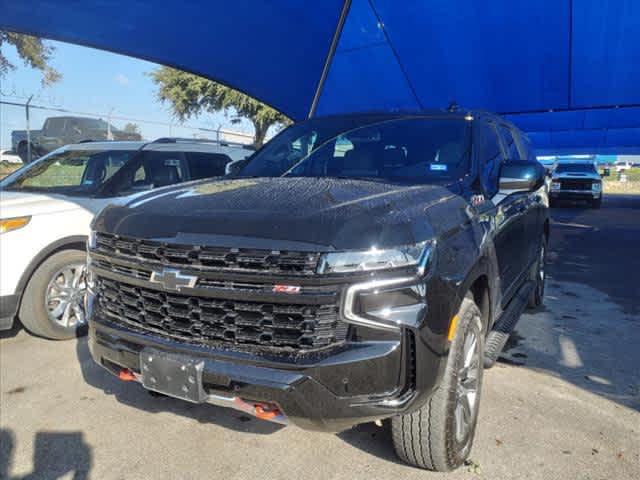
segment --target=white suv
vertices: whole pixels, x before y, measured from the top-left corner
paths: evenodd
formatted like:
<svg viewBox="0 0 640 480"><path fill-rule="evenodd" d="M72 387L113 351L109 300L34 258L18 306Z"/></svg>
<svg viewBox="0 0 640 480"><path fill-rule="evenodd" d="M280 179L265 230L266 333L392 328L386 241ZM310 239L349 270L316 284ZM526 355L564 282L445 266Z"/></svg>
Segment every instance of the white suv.
<svg viewBox="0 0 640 480"><path fill-rule="evenodd" d="M167 138L149 142L92 142L65 146L18 170L0 182L0 330L11 328L17 314L25 327L33 333L47 338L62 339L74 337L85 322L83 303L85 284L85 247L91 220L105 206L156 188L187 181L224 175L228 164L242 160L253 152L243 145L208 141Z"/></svg>

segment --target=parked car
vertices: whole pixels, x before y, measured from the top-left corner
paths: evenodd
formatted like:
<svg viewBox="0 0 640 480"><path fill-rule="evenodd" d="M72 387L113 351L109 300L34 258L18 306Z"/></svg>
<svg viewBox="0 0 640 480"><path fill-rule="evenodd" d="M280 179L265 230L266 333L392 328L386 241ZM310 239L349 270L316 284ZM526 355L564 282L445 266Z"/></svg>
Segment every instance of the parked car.
<svg viewBox="0 0 640 480"><path fill-rule="evenodd" d="M632 168L633 168L633 164L631 162L627 161L616 161L614 164L617 173L623 172Z"/></svg>
<svg viewBox="0 0 640 480"><path fill-rule="evenodd" d="M110 125L102 119L69 116L51 117L46 119L41 130L30 130L31 152L31 161L62 146L87 141L97 141L101 140L140 141L142 137L137 133L131 133L122 131ZM12 134L12 147L24 162L28 162L28 138L26 130L14 130Z"/></svg>
<svg viewBox="0 0 640 480"><path fill-rule="evenodd" d="M85 323L83 300L85 284L86 240L92 218L103 207L124 197L156 188L208 177L223 175L227 163L246 157L251 151L242 147L203 141L165 139L151 143L131 142L100 142L68 145L18 170L0 182L0 329L11 328L17 313L26 329L38 335L54 339L66 339L76 335L77 328Z"/></svg>
<svg viewBox="0 0 640 480"><path fill-rule="evenodd" d="M405 462L435 471L456 468L467 458L473 441L481 393L483 365L492 366L525 306L540 306L544 292L544 261L549 229L543 170L514 126L490 114L433 112L414 114L364 114L316 118L289 126L236 170L233 177L175 186L106 208L94 221L89 242L89 273L87 301L90 349L96 362L123 380L140 382L146 389L193 402L208 402L243 410L263 419L319 430L339 431L360 423L390 418L396 452Z"/></svg>
<svg viewBox="0 0 640 480"><path fill-rule="evenodd" d="M5 163L18 164L22 163L22 161L19 156L12 151L13 150L0 150L0 163L5 162Z"/></svg>
<svg viewBox="0 0 640 480"><path fill-rule="evenodd" d="M560 200L569 200L588 201L593 208L600 208L603 194L602 189L602 179L595 165L592 161L564 161L559 163L552 176L550 196L550 200L552 204Z"/></svg>

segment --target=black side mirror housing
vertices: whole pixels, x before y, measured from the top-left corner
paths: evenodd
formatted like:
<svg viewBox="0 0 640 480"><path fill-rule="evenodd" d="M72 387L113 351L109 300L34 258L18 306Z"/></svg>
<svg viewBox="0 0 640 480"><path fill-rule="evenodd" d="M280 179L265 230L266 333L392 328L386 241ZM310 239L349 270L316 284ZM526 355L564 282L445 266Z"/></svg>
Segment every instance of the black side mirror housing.
<svg viewBox="0 0 640 480"><path fill-rule="evenodd" d="M509 194L519 192L529 192L537 190L544 184L546 173L544 166L537 161L527 160L508 160L502 164L500 173L499 188L502 193Z"/></svg>
<svg viewBox="0 0 640 480"><path fill-rule="evenodd" d="M238 174L248 162L248 159L241 159L243 160L238 160L228 163L225 168L225 176L234 176Z"/></svg>

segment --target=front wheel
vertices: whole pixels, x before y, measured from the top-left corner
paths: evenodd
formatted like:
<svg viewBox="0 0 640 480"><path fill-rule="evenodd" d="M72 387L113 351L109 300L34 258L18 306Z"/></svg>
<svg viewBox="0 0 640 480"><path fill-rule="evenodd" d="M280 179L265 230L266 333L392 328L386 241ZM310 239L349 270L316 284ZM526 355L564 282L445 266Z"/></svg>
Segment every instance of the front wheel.
<svg viewBox="0 0 640 480"><path fill-rule="evenodd" d="M45 260L33 274L24 292L19 314L20 320L27 330L35 334L46 338L60 340L76 337L85 326L84 297L86 289L85 269L86 261L86 254L79 250L63 250L52 255Z"/></svg>
<svg viewBox="0 0 640 480"><path fill-rule="evenodd" d="M469 455L474 438L479 408L483 372L482 363L484 352L484 339L480 311L470 296L464 299L457 316L457 326L455 335L451 344L444 375L441 384L429 400L417 410L411 413L392 418L392 430L394 447L399 457L408 464L435 471L449 471L461 465Z"/></svg>

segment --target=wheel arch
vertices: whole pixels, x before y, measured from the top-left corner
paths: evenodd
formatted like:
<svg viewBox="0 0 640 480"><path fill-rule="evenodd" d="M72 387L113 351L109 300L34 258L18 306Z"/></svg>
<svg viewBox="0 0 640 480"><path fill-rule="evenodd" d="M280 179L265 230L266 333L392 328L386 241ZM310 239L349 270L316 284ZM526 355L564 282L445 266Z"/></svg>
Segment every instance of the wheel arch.
<svg viewBox="0 0 640 480"><path fill-rule="evenodd" d="M48 245L39 252L32 260L21 276L16 289L20 297L18 304L20 306L25 288L33 275L43 262L52 255L63 250L86 250L86 246L87 236L75 235L56 240Z"/></svg>
<svg viewBox="0 0 640 480"><path fill-rule="evenodd" d="M494 298L492 284L490 280L491 270L489 266L489 261L486 257L482 257L468 275L461 286L459 298L461 303L464 297L469 293L473 296L473 300L481 311L484 333L488 332L492 325Z"/></svg>

